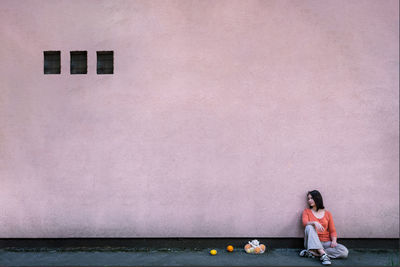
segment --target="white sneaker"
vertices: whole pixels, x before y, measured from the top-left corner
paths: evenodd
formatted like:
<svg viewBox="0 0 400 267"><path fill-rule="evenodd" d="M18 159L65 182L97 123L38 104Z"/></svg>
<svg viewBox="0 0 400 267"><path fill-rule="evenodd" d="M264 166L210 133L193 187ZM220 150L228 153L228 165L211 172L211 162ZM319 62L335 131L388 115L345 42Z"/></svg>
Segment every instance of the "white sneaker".
<svg viewBox="0 0 400 267"><path fill-rule="evenodd" d="M325 265L331 265L331 263L330 259L327 254L325 254L321 256L320 259L322 264Z"/></svg>
<svg viewBox="0 0 400 267"><path fill-rule="evenodd" d="M301 257L314 258L316 257L309 251L307 250L302 250L299 254Z"/></svg>

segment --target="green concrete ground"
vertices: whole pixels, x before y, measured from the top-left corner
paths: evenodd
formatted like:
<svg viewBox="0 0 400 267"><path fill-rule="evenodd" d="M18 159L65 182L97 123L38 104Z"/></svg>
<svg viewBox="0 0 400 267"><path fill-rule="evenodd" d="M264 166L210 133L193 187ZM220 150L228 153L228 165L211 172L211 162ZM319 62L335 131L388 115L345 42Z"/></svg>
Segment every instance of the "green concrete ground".
<svg viewBox="0 0 400 267"><path fill-rule="evenodd" d="M302 258L298 256L300 249L272 249L261 255L250 255L245 253L243 249L237 249L231 253L227 252L223 249L218 249L218 254L214 256L209 255L209 249L193 250L183 250L163 249L153 250L121 248L104 248L98 249L92 248L88 249L84 248L50 249L34 249L9 248L5 249L0 249L0 266L322 266L318 259ZM333 260L332 266L399 266L399 251L387 249L382 250L372 249L349 249L349 258Z"/></svg>

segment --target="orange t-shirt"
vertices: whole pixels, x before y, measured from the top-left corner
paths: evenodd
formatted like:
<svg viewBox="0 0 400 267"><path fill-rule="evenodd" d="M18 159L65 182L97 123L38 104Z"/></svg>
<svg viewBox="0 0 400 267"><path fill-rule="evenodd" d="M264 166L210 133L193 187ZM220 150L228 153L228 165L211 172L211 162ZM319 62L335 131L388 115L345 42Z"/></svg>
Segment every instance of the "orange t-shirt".
<svg viewBox="0 0 400 267"><path fill-rule="evenodd" d="M324 216L320 219L319 219L312 213L311 209L304 209L302 216L302 220L304 228L306 226L308 222L312 221L316 221L320 223L324 228L324 232L319 232L317 231L320 241L323 242L331 241L331 237L337 237L337 235L334 223L332 216L330 212L326 210Z"/></svg>

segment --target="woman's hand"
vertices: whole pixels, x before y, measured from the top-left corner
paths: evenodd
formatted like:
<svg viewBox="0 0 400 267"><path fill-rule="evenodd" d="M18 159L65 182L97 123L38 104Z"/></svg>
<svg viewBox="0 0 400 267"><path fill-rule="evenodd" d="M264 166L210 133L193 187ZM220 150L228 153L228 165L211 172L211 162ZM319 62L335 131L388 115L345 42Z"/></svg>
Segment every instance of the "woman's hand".
<svg viewBox="0 0 400 267"><path fill-rule="evenodd" d="M317 231L319 232L323 232L325 230L323 226L318 222L315 221L314 223L314 227L315 226Z"/></svg>
<svg viewBox="0 0 400 267"><path fill-rule="evenodd" d="M332 241L330 247L333 248L337 246L338 245L336 241Z"/></svg>

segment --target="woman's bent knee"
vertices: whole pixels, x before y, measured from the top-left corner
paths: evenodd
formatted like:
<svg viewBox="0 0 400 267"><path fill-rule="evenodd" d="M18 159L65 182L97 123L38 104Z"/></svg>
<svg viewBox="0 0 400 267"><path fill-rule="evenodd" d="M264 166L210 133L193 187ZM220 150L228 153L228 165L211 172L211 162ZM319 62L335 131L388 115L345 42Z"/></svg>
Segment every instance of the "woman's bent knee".
<svg viewBox="0 0 400 267"><path fill-rule="evenodd" d="M313 226L311 225L307 225L305 228L305 232L309 232L310 231L315 230Z"/></svg>
<svg viewBox="0 0 400 267"><path fill-rule="evenodd" d="M348 249L347 248L343 246L341 256L341 258L347 258L349 253Z"/></svg>
<svg viewBox="0 0 400 267"><path fill-rule="evenodd" d="M348 257L349 252L347 248L346 247L342 245L337 245L340 247L337 247L337 252L338 256L335 258L344 258L344 259Z"/></svg>

